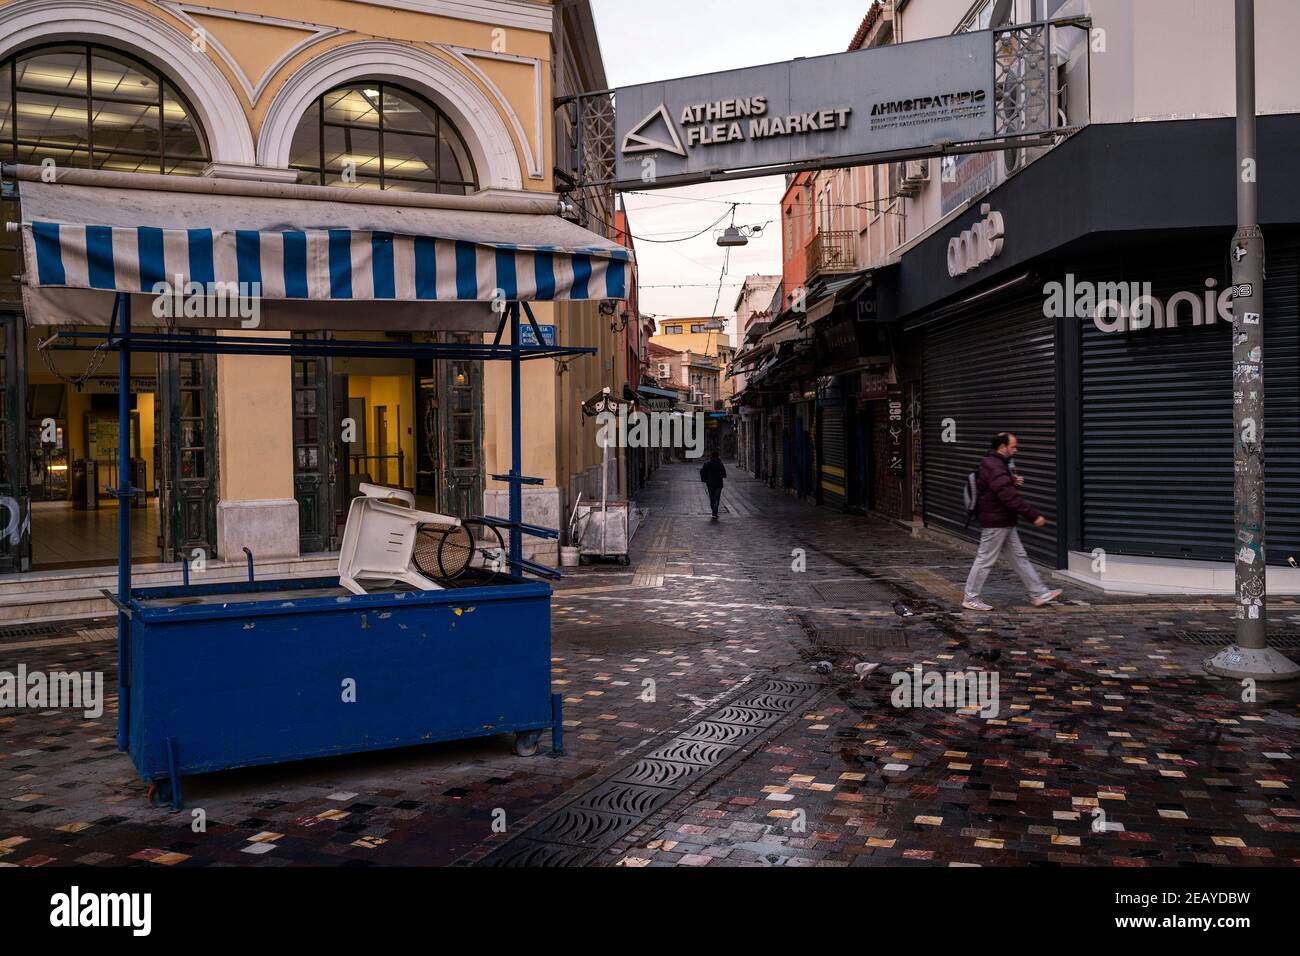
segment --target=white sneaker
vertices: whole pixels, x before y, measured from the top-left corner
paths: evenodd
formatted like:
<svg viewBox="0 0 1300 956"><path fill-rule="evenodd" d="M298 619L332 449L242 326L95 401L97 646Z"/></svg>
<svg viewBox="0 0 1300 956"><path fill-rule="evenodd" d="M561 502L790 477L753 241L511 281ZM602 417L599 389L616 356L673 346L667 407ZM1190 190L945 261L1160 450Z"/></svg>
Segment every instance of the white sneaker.
<svg viewBox="0 0 1300 956"><path fill-rule="evenodd" d="M1036 607L1045 605L1055 600L1060 597L1062 593L1062 589L1056 589L1047 591L1040 595L1031 599L1031 603Z"/></svg>
<svg viewBox="0 0 1300 956"><path fill-rule="evenodd" d="M967 599L962 602L962 607L969 610L978 611L991 611L993 607L977 598L975 599Z"/></svg>

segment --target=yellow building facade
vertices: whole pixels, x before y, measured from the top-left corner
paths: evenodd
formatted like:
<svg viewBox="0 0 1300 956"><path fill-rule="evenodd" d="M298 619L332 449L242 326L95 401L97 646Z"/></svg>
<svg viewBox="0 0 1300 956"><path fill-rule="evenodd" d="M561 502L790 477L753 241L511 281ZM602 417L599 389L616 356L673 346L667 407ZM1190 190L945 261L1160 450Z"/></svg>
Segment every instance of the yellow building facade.
<svg viewBox="0 0 1300 956"><path fill-rule="evenodd" d="M139 0L15 0L0 4L0 154L6 162L268 182L507 197L555 195L555 168L568 166L573 137L568 113L553 106L556 97L606 86L589 6L520 0L309 0L293 5L257 0L198 3ZM248 546L263 561L336 548L346 499L361 479L413 490L424 508L458 514L505 514L506 486L489 477L510 469L509 374L503 363L431 363L397 359L298 360L227 355L190 363L135 356L133 476L149 495L133 552L172 561L193 546L230 561ZM114 369L37 351L42 330L23 327L20 297L11 283L0 289L0 308L6 315L4 374L7 398L0 493L26 541L9 536L0 571L112 561L113 503L106 494L120 468L102 435ZM538 323L561 344L595 346L597 355L525 363L523 373L523 471L545 482L525 490L525 521L560 528L569 501L600 461L593 428L583 428L580 403L605 386L622 391L617 306L540 302L532 306ZM584 197L583 225L612 237L612 205L599 195ZM386 328L382 310L359 337L485 335ZM12 237L0 253L5 278L21 269ZM556 542L533 541L528 555L551 563ZM195 506L176 489L193 486Z"/></svg>
<svg viewBox="0 0 1300 956"><path fill-rule="evenodd" d="M736 351L731 338L719 320L707 317L659 319L657 333L649 340L654 344L694 356L694 379L689 377L677 383L696 393L702 388L709 396L709 404L730 399L734 389L734 383L725 373Z"/></svg>

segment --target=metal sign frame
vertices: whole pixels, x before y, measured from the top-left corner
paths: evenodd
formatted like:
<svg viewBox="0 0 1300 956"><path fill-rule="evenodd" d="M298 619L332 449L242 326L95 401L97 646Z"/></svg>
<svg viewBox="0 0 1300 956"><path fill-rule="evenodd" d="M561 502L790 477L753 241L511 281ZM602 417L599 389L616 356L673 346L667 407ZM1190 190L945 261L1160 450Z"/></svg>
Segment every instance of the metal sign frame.
<svg viewBox="0 0 1300 956"><path fill-rule="evenodd" d="M920 147L742 168L718 167L697 172L657 177L649 181L617 179L618 144L616 136L616 90L609 89L556 99L556 109L567 108L574 135L569 164L575 176L561 188L565 193L603 186L617 191L646 190L755 177L869 165L1000 150L1051 146L1083 127L1056 125L1051 37L1054 30L1069 28L1090 30L1091 17L1075 16L1000 27L987 31L994 46L994 136L962 142L939 142ZM1088 112L1091 107L1091 46L1085 42Z"/></svg>

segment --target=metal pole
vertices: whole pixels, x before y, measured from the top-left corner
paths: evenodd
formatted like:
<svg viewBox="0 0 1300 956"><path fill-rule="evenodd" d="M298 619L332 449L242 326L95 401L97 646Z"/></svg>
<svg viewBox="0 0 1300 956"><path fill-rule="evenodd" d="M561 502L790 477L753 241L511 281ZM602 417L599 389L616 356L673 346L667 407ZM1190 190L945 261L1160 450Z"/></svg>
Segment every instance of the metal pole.
<svg viewBox="0 0 1300 956"><path fill-rule="evenodd" d="M121 607L130 602L131 582L131 498L128 464L130 460L130 374L131 352L129 347L130 325L130 295L120 292L115 303L122 342L119 351L119 436L116 498L118 507L118 579L117 598ZM125 611L118 610L118 744L120 752L128 750L129 722L129 695L128 652L130 620Z"/></svg>
<svg viewBox="0 0 1300 956"><path fill-rule="evenodd" d="M519 302L511 302L507 307L509 311L511 338L511 431L512 451L511 480L509 484L509 547L512 577L522 578L523 570L517 563L522 557L522 533L520 527L522 520L522 487L519 479L522 475L521 400L520 315Z"/></svg>
<svg viewBox="0 0 1300 956"><path fill-rule="evenodd" d="M607 553L607 539L608 517L607 505L609 449L609 442L608 437L602 444L601 508L602 517L601 554L604 557ZM604 391L607 398L611 392L607 387ZM603 406L607 410L610 402L606 401Z"/></svg>
<svg viewBox="0 0 1300 956"><path fill-rule="evenodd" d="M1265 249L1257 212L1257 148L1256 133L1254 0L1235 0L1236 67L1236 146L1235 169L1238 225L1230 248L1233 287L1234 532L1236 600L1235 605L1235 643L1205 661L1206 670L1223 676L1264 680L1300 677L1300 667L1267 645L1267 614L1265 537L1264 402L1263 355Z"/></svg>

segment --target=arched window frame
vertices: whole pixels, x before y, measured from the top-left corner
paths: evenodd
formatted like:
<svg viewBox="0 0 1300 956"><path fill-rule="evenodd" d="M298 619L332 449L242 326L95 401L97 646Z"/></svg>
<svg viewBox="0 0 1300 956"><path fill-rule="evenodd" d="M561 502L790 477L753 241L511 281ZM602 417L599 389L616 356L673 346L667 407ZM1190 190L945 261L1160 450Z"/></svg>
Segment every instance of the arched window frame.
<svg viewBox="0 0 1300 956"><path fill-rule="evenodd" d="M106 55L124 60L134 69L151 77L158 87L158 98L152 105L157 109L158 138L157 169L141 170L162 174L199 175L211 160L211 150L206 133L192 104L177 84L163 71L130 52L112 46L76 40L52 40L16 51L0 62L0 75L8 91L10 111L8 136L0 139L0 146L12 161L17 159L20 145L40 149L43 145L84 158L89 168L103 168L96 161L94 106L96 102L140 106L146 101L94 92L94 56ZM86 81L84 94L64 92L57 95L83 101L86 120L86 145L84 149L44 144L38 141L20 141L18 134L18 106L22 94L48 96L51 91L19 88L18 81L18 62L55 50L80 50L85 59ZM168 154L166 141L165 104L169 96L183 107L200 149L194 154ZM114 146L108 150L99 150L107 155L123 155L153 160L154 152Z"/></svg>
<svg viewBox="0 0 1300 956"><path fill-rule="evenodd" d="M325 132L327 128L350 128L369 133L377 133L380 165L379 189L390 189L389 180L414 187L419 191L449 192L455 194L472 193L479 188L478 172L467 141L451 118L427 97L409 87L388 81L357 78L335 86L317 96L299 119L294 139L303 123L315 121L317 127L315 163L296 162L291 155L288 166L299 171L303 183L324 185L335 171L326 168ZM393 175L386 168L384 143L388 133L396 135L425 137L437 141L449 136L453 139L467 169L461 169L461 178L443 177L441 167L441 147L435 150L436 164L433 178ZM325 119L325 99L338 91L372 86L377 90L378 126L356 125ZM433 132L425 132L403 128L393 129L388 127L384 112L385 93L390 91L417 103L434 117Z"/></svg>

